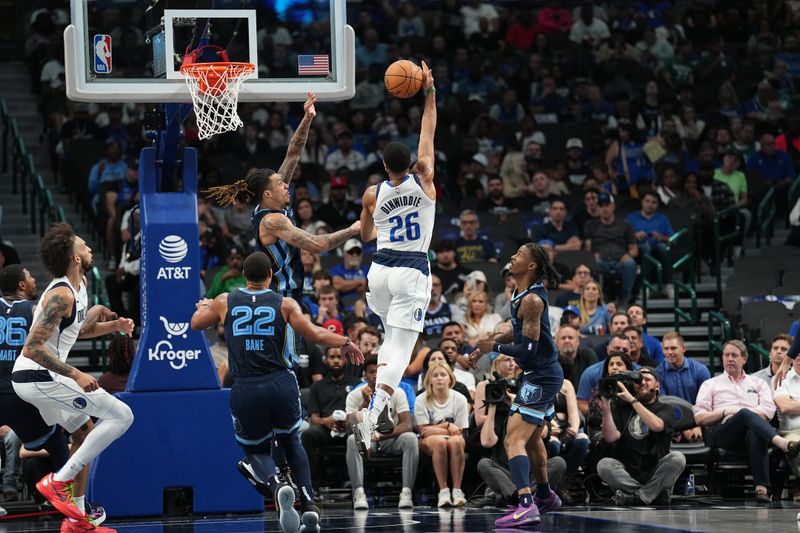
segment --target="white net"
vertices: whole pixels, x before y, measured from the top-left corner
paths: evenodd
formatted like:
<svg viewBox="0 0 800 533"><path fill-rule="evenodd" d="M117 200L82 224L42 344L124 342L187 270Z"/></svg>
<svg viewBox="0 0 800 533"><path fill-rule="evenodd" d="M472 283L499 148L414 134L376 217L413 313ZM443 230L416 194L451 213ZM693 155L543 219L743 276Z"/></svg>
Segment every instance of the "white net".
<svg viewBox="0 0 800 533"><path fill-rule="evenodd" d="M217 134L235 130L244 124L237 113L238 96L242 83L246 77L254 72L256 66L246 63L196 63L183 66L180 71L186 76L187 85L191 93L200 139L205 139Z"/></svg>

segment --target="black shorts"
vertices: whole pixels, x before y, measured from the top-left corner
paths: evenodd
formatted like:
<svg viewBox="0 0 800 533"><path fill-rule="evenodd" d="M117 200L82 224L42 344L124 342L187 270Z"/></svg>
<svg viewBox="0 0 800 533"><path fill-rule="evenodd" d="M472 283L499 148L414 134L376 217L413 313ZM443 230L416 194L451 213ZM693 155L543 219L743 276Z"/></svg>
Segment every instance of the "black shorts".
<svg viewBox="0 0 800 533"><path fill-rule="evenodd" d="M23 400L13 393L7 394L0 394L0 426L7 425L14 431L23 443L29 443L40 440L51 433L52 427L47 425L41 416L37 408L29 403Z"/></svg>
<svg viewBox="0 0 800 533"><path fill-rule="evenodd" d="M238 443L246 447L257 447L269 445L274 435L289 434L298 430L302 422L302 415L298 382L293 372L286 370L278 370L265 376L253 377L237 377L231 391L231 411L235 435Z"/></svg>

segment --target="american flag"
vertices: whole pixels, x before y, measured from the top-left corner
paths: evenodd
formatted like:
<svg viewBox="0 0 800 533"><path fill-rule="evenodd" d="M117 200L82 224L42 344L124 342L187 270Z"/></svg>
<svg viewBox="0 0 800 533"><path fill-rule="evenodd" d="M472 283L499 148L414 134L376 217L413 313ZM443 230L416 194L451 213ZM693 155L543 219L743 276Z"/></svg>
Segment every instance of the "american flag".
<svg viewBox="0 0 800 533"><path fill-rule="evenodd" d="M298 71L299 75L308 75L327 76L329 73L329 55L298 55Z"/></svg>

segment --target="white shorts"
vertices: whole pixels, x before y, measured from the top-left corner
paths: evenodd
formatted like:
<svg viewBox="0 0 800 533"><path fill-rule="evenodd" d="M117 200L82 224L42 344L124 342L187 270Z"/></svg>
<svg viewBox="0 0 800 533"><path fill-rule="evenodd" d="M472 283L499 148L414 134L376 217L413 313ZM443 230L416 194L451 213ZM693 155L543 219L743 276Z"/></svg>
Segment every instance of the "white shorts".
<svg viewBox="0 0 800 533"><path fill-rule="evenodd" d="M424 318L430 299L431 277L414 268L380 265L372 262L368 275L369 291L366 295L367 303L370 309L378 315L386 325L422 332L424 328Z"/></svg>
<svg viewBox="0 0 800 533"><path fill-rule="evenodd" d="M81 389L74 380L66 378L64 380L27 382L23 383L13 383L14 390L20 398L36 407L39 411L44 421L49 425L59 425L69 433L75 432L92 417L100 419L108 418L107 411L116 409L116 404L122 402L101 388L92 392L86 392Z"/></svg>

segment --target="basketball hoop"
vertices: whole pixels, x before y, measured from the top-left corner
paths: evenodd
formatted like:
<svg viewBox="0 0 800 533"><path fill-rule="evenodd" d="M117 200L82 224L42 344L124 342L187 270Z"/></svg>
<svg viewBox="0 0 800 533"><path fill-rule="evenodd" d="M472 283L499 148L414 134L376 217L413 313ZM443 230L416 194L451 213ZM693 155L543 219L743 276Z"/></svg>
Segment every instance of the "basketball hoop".
<svg viewBox="0 0 800 533"><path fill-rule="evenodd" d="M255 71L255 65L250 63L229 62L225 51L221 49L217 52L223 61L219 62L200 63L196 62L202 50L214 46L204 46L186 54L180 72L186 76L187 86L190 92L197 121L198 133L201 140L223 132L236 130L244 124L237 113L238 96L244 79Z"/></svg>

